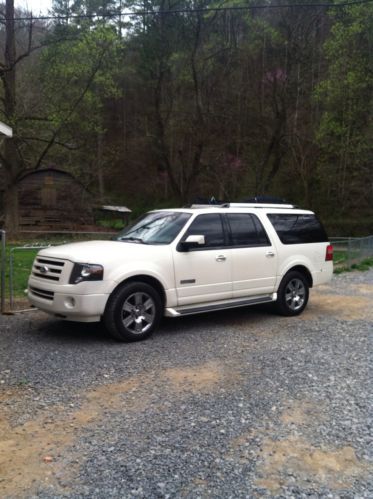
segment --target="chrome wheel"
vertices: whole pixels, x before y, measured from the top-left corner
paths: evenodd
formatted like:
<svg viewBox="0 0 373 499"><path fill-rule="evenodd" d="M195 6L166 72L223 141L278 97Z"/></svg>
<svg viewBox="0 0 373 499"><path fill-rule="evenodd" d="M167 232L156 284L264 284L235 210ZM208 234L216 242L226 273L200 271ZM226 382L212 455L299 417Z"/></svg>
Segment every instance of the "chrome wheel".
<svg viewBox="0 0 373 499"><path fill-rule="evenodd" d="M287 284L285 290L285 301L290 310L295 311L299 310L305 302L306 296L306 289L304 284L302 280L298 278L292 278Z"/></svg>
<svg viewBox="0 0 373 499"><path fill-rule="evenodd" d="M123 326L129 331L134 334L140 334L144 333L150 329L155 321L156 313L156 307L153 298L145 292L136 292L128 296L123 305L121 314Z"/></svg>

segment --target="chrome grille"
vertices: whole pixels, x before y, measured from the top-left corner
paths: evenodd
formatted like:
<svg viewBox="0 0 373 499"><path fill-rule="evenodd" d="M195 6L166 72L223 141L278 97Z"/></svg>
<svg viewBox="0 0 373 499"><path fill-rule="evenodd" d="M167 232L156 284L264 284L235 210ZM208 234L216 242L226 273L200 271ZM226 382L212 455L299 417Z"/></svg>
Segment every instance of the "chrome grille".
<svg viewBox="0 0 373 499"><path fill-rule="evenodd" d="M53 301L54 296L54 292L52 291L43 290L38 288L32 287L30 285L29 289L30 293L38 297L43 298L47 300Z"/></svg>
<svg viewBox="0 0 373 499"><path fill-rule="evenodd" d="M41 257L37 257L34 263L32 273L34 276L38 278L56 282L60 281L61 276L65 262L58 260L53 260L46 258Z"/></svg>

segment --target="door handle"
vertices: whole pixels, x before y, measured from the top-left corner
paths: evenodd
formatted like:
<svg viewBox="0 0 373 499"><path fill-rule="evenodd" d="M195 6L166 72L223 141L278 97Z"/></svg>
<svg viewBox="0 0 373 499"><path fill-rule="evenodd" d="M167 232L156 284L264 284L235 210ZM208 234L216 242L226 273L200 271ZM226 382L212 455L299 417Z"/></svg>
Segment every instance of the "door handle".
<svg viewBox="0 0 373 499"><path fill-rule="evenodd" d="M226 260L226 257L223 255L218 255L217 257L216 255L216 260L217 262L221 262Z"/></svg>
<svg viewBox="0 0 373 499"><path fill-rule="evenodd" d="M275 253L271 251L269 251L266 253L266 257L274 257L275 255Z"/></svg>

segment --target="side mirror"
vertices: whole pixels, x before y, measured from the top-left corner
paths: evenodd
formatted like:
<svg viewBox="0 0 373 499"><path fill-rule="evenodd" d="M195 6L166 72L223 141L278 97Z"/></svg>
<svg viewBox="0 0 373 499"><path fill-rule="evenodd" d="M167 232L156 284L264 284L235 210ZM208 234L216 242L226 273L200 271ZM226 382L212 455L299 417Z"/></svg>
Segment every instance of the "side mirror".
<svg viewBox="0 0 373 499"><path fill-rule="evenodd" d="M194 248L205 245L205 236L203 235L189 235L186 240L182 242L180 242L180 247L181 251L189 251L189 249Z"/></svg>

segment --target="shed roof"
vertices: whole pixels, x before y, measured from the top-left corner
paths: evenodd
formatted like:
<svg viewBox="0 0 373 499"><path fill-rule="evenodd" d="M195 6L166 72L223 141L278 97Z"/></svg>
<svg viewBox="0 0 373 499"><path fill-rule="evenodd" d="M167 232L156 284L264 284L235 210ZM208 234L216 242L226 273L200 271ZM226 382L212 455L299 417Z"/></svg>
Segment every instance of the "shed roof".
<svg viewBox="0 0 373 499"><path fill-rule="evenodd" d="M133 211L128 208L129 207L123 206L115 206L105 205L101 207L102 210L114 212L126 213L130 213Z"/></svg>
<svg viewBox="0 0 373 499"><path fill-rule="evenodd" d="M30 176L39 175L37 174L53 173L57 173L63 175L65 175L71 178L80 183L82 183L77 179L70 173L66 171L56 168L52 167L48 167L46 168L42 168L34 170L26 171L24 174L20 176L19 180L22 180Z"/></svg>

